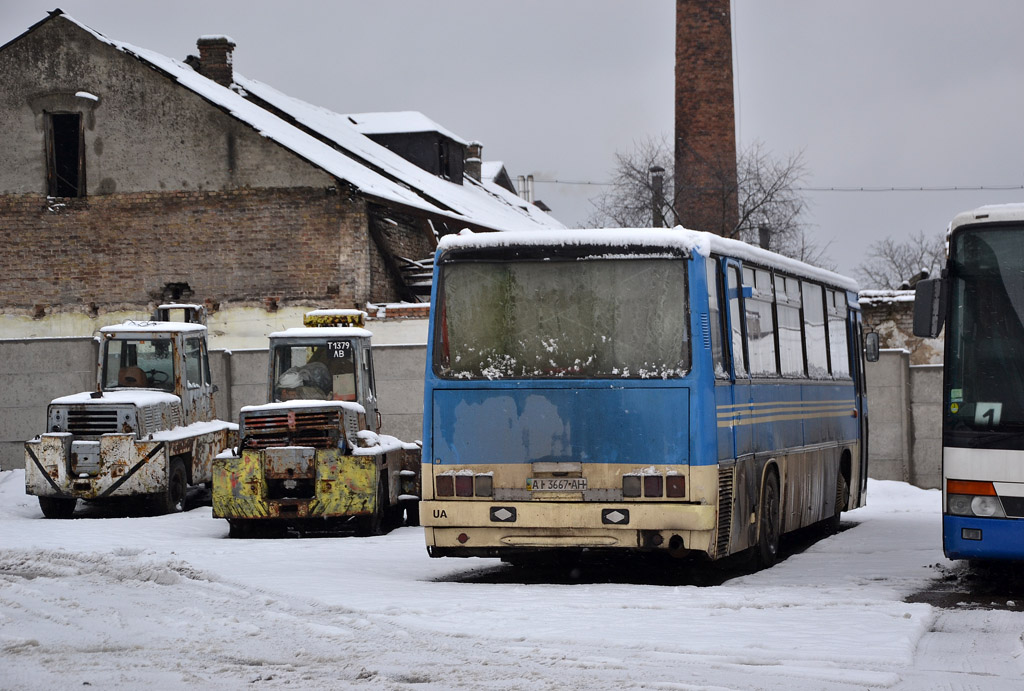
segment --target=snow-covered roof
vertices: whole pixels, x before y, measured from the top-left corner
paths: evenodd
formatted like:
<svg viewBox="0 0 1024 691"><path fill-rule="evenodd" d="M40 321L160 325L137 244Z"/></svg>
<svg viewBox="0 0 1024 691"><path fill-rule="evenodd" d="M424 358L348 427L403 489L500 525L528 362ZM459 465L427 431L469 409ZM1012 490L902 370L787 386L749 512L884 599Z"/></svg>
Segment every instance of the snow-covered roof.
<svg viewBox="0 0 1024 691"><path fill-rule="evenodd" d="M507 200L437 178L362 135L346 117L283 95L269 87L235 73L235 83L246 91L250 91L338 144L345 152L340 151L247 99L242 95L207 78L184 63L149 50L109 38L66 14L60 14L57 19L71 22L97 39L148 64L277 143L332 175L351 184L365 194L450 218L456 223L467 222L495 229L563 226L548 215L538 216L521 204L510 205Z"/></svg>
<svg viewBox="0 0 1024 691"><path fill-rule="evenodd" d="M735 240L705 232L691 230L678 226L671 229L654 228L557 230L498 233L472 233L467 231L442 238L438 247L439 253L451 249L525 246L592 246L628 249L669 249L709 256L713 253L736 258L744 261L810 278L854 292L858 290L857 281L836 273Z"/></svg>
<svg viewBox="0 0 1024 691"><path fill-rule="evenodd" d="M99 329L100 333L150 333L205 332L207 327L198 323L127 320L121 324L105 326Z"/></svg>
<svg viewBox="0 0 1024 691"><path fill-rule="evenodd" d="M504 163L501 161L483 161L481 164L481 175L482 179L487 180L494 181L504 168Z"/></svg>
<svg viewBox="0 0 1024 691"><path fill-rule="evenodd" d="M910 302L914 302L916 290L862 290L859 294L859 303L862 305L875 305Z"/></svg>
<svg viewBox="0 0 1024 691"><path fill-rule="evenodd" d="M551 228L564 228L563 224L533 205L492 182L479 183L467 177L462 185L437 177L364 135L347 115L340 114L287 95L263 83L245 77L235 72L234 82L245 91L266 102L304 126L321 134L346 152L387 176L403 183L420 194L421 202L430 204L436 212L458 219L504 230Z"/></svg>
<svg viewBox="0 0 1024 691"><path fill-rule="evenodd" d="M376 134L390 134L422 132L435 132L467 147L469 143L418 111L398 111L396 112L382 112L351 114L346 115L358 131L365 135Z"/></svg>
<svg viewBox="0 0 1024 691"><path fill-rule="evenodd" d="M315 339L334 338L371 338L373 333L368 330L356 327L340 327L294 327L282 331L274 332L269 335L270 339L289 338L311 338Z"/></svg>
<svg viewBox="0 0 1024 691"><path fill-rule="evenodd" d="M1010 203L1006 204L982 206L974 210L966 211L956 215L949 228L954 229L961 225L973 223L980 221L991 222L1024 221L1024 203Z"/></svg>

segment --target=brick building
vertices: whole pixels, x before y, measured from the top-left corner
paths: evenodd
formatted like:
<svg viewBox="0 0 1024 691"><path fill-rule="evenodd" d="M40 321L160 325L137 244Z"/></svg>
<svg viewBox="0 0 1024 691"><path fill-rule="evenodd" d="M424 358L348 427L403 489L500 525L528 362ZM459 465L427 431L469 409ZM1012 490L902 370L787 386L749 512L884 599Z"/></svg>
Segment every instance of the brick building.
<svg viewBox="0 0 1024 691"><path fill-rule="evenodd" d="M206 36L197 41L199 56L179 61L108 38L57 10L0 49L0 218L6 235L0 257L0 337L90 335L98 325L149 314L161 300L206 302L214 337L247 322L255 333L295 324L299 313L311 306L356 306L423 299L423 291L409 279L410 260L429 258L439 236L468 227L477 231L562 227L555 219L480 174L480 145L466 142L418 113L342 115L299 101L232 71L234 43L226 36Z"/></svg>
<svg viewBox="0 0 1024 691"><path fill-rule="evenodd" d="M677 217L682 225L732 237L738 223L736 151L730 0L677 0L676 22L675 115L675 139L674 204Z"/></svg>
<svg viewBox="0 0 1024 691"><path fill-rule="evenodd" d="M942 364L944 335L933 339L917 337L913 334L914 290L861 290L859 302L862 310L865 332L878 332L881 346L886 349L901 349L909 352L909 365Z"/></svg>

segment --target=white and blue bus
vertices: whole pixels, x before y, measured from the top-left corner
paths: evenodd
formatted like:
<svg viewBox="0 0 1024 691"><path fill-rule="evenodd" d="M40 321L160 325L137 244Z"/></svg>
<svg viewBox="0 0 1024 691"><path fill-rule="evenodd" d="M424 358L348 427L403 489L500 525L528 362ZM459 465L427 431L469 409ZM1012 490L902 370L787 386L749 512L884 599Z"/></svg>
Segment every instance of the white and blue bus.
<svg viewBox="0 0 1024 691"><path fill-rule="evenodd" d="M942 277L917 283L914 329L916 335L936 337L945 325L942 415L943 550L950 559L1024 560L1024 204L986 206L954 217L949 230L947 264Z"/></svg>
<svg viewBox="0 0 1024 691"><path fill-rule="evenodd" d="M430 556L484 556L514 561L547 553L584 550L649 551L717 559L749 549L767 566L776 561L780 534L820 522L838 523L840 511L864 505L867 474L867 416L857 286L850 279L736 241L678 228L465 234L442 238L436 254L425 385L422 518Z"/></svg>

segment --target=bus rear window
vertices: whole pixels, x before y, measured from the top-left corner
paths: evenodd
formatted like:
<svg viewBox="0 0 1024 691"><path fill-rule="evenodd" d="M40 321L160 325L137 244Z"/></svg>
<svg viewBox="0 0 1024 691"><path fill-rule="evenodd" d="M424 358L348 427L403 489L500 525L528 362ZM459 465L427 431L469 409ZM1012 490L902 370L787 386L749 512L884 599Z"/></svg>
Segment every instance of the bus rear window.
<svg viewBox="0 0 1024 691"><path fill-rule="evenodd" d="M664 378L684 376L690 364L685 260L654 258L617 258L569 261L452 262L443 267L435 329L434 370L440 376L471 379L534 378Z"/></svg>

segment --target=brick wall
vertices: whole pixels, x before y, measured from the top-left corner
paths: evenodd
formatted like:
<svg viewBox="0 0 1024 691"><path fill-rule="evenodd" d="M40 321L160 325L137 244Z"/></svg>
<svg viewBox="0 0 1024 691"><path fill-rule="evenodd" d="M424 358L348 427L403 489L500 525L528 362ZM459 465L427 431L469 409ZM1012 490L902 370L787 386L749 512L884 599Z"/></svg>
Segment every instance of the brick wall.
<svg viewBox="0 0 1024 691"><path fill-rule="evenodd" d="M310 188L290 189L245 189L217 192L186 191L102 195L59 205L39 195L0 195L0 218L4 219L5 251L0 254L0 275L5 276L0 310L10 313L46 313L55 309L100 313L126 306L147 305L170 298L162 292L167 284L187 283L192 293L178 297L200 302L268 305L294 303L302 304L363 305L371 296L371 254L364 202L343 193ZM379 302L397 298L393 294L375 297Z"/></svg>
<svg viewBox="0 0 1024 691"><path fill-rule="evenodd" d="M730 0L677 0L675 116L675 208L684 226L729 236L737 224L735 117L734 113Z"/></svg>
<svg viewBox="0 0 1024 691"><path fill-rule="evenodd" d="M914 292L905 290L889 291L868 290L861 292L860 302L866 332L878 332L881 346L886 349L901 349L910 352L910 365L941 364L943 357L944 334L934 339L917 337L913 334Z"/></svg>

